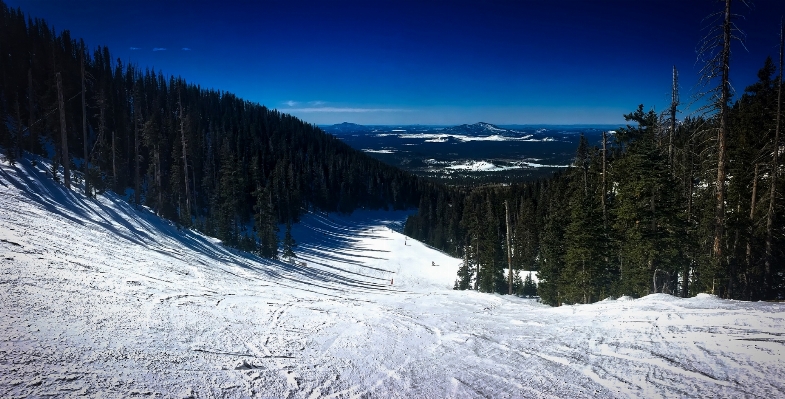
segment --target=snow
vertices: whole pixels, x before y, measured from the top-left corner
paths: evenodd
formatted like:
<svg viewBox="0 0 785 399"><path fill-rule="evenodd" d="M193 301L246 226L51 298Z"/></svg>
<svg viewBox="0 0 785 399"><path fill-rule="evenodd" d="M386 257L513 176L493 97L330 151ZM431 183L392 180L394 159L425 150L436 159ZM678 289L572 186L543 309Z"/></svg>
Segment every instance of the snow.
<svg viewBox="0 0 785 399"><path fill-rule="evenodd" d="M470 161L465 163L455 164L447 167L447 169L455 170L468 171L481 171L485 172L492 171L498 171L505 170L505 167L500 167L490 162L484 161Z"/></svg>
<svg viewBox="0 0 785 399"><path fill-rule="evenodd" d="M511 165L505 166L500 166L488 161L467 161L469 162L455 163L446 167L446 169L460 171L487 172L505 171L508 170L528 168L565 168L570 166L568 165L550 165L524 161L520 162L515 162Z"/></svg>
<svg viewBox="0 0 785 399"><path fill-rule="evenodd" d="M395 150L385 149L378 150L368 149L362 149L362 151L369 153L375 153L386 154L390 154L395 153Z"/></svg>
<svg viewBox="0 0 785 399"><path fill-rule="evenodd" d="M422 139L426 142L430 142L439 143L448 142L450 138L463 142L482 141L502 142L505 141L538 142L555 141L555 138L547 137L540 139L535 139L531 137L534 135L526 135L518 137L504 136L498 134L494 134L486 136L478 136L459 134L433 133L409 133L407 134L399 134L397 138L404 139ZM393 135L389 133L376 134L377 137L385 137Z"/></svg>
<svg viewBox="0 0 785 399"><path fill-rule="evenodd" d="M174 226L143 209L138 210L112 193L87 200L79 190L67 191L47 178L45 161L33 167L27 159L14 166L0 165L0 397L95 397L234 398L257 397L323 398L364 397L571 397L785 397L785 303L727 301L706 294L685 300L661 294L553 308L529 299L451 290L460 261L397 233L409 212L359 211L350 216L310 214L293 227L298 263L273 262L224 247L217 240Z"/></svg>
<svg viewBox="0 0 785 399"><path fill-rule="evenodd" d="M546 168L566 168L570 166L568 165L553 165L541 164L533 162L521 162L521 164L529 167L536 168L541 168L539 167Z"/></svg>

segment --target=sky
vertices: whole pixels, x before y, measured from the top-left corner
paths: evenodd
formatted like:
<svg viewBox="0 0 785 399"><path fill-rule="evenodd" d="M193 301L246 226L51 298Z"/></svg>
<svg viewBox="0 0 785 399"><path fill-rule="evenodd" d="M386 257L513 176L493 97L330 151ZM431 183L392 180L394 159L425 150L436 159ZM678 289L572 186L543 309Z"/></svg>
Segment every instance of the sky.
<svg viewBox="0 0 785 399"><path fill-rule="evenodd" d="M703 65L695 51L711 25L710 15L723 9L716 0L640 0L389 1L381 0L349 1L238 1L2 0L32 17L43 18L58 31L66 29L92 47L108 46L114 58L183 78L204 88L226 91L316 124L344 123L450 125L483 121L498 124L620 124L640 104L660 112L670 106L672 67L678 68L683 116L697 112L698 74ZM736 23L746 42L732 44L731 77L737 96L757 79L756 74L768 55L777 60L780 19L785 13L785 0L756 0L751 8L735 0Z"/></svg>

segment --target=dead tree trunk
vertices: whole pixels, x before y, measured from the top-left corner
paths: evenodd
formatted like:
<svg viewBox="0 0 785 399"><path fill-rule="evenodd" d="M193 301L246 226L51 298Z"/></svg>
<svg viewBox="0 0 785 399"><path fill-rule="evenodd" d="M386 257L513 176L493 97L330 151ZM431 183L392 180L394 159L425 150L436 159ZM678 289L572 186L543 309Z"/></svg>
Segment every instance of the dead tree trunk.
<svg viewBox="0 0 785 399"><path fill-rule="evenodd" d="M99 153L103 153L106 149L105 145L107 139L106 136L106 98L103 91L99 91L97 102L99 107L99 119L98 134L101 145ZM113 169L114 167L114 135L112 138L112 155Z"/></svg>
<svg viewBox="0 0 785 399"><path fill-rule="evenodd" d="M607 149L607 132L603 130L602 137L602 168L601 191L601 200L603 223L603 232L607 234L607 219L606 198L607 192L606 179Z"/></svg>
<svg viewBox="0 0 785 399"><path fill-rule="evenodd" d="M140 172L139 170L140 166L139 157L140 159L139 148L139 131L138 133L139 117L138 112L139 104L134 100L133 118L134 130L134 174L135 185L134 196L135 204L138 205L140 204Z"/></svg>
<svg viewBox="0 0 785 399"><path fill-rule="evenodd" d="M35 116L34 107L33 95L32 76L32 68L28 68L28 107L29 115L28 130L30 139L29 142L29 150L31 153L35 153L37 149L37 137L33 128L34 122L34 114Z"/></svg>
<svg viewBox="0 0 785 399"><path fill-rule="evenodd" d="M781 21L781 28L779 70L776 123L772 157L769 205L767 215L767 228L765 248L764 283L764 288L768 298L768 293L771 287L771 266L773 262L773 256L772 252L773 242L773 229L775 214L774 206L776 198L776 188L779 166L778 156L780 151L779 142L779 136L781 125L781 117L782 111L781 104L782 100L783 70L783 55L785 43L785 27Z"/></svg>
<svg viewBox="0 0 785 399"><path fill-rule="evenodd" d="M477 243L476 246L477 267L474 289L476 292L479 288L479 282L481 274L481 265L479 255L479 243Z"/></svg>
<svg viewBox="0 0 785 399"><path fill-rule="evenodd" d="M726 158L726 140L728 125L728 103L730 99L729 66L731 35L731 15L730 10L731 0L725 0L725 6L723 28L723 45L721 53L721 79L719 112L720 124L718 131L717 144L717 152L718 156L716 185L715 231L714 235L713 252L715 260L718 264L722 265L723 251L722 244L724 236L725 212L725 202Z"/></svg>
<svg viewBox="0 0 785 399"><path fill-rule="evenodd" d="M190 218L191 213L190 194L190 188L188 172L187 153L187 142L185 136L185 117L183 113L183 108L182 103L181 96L178 92L178 97L180 121L180 125L182 148L182 155L184 174L185 191L186 203L186 210L185 215Z"/></svg>
<svg viewBox="0 0 785 399"><path fill-rule="evenodd" d="M162 215L163 213L163 199L162 178L160 148L160 143L156 147L156 170L155 175L157 188L158 199L157 203L158 207L158 213Z"/></svg>
<svg viewBox="0 0 785 399"><path fill-rule="evenodd" d="M746 267L748 272L751 268L752 261L751 260L752 251L751 246L751 238L753 234L754 215L756 208L757 191L757 187L759 168L760 164L756 164L754 170L754 174L750 206L749 223L746 240Z"/></svg>
<svg viewBox="0 0 785 399"><path fill-rule="evenodd" d="M21 113L18 94L15 101L16 117L16 136L12 143L12 148L9 149L9 153L13 153L12 158L15 159L19 159L21 155L23 129L22 126Z"/></svg>
<svg viewBox="0 0 785 399"><path fill-rule="evenodd" d="M672 172L673 170L673 140L676 133L676 118L677 108L679 104L678 81L678 72L675 66L673 66L672 96L671 108L670 109L671 122L668 146L668 154L669 166Z"/></svg>
<svg viewBox="0 0 785 399"><path fill-rule="evenodd" d="M85 56L84 54L85 50L83 41L81 44L81 92L82 108L83 146L83 158L84 189L85 195L90 196L89 184L89 180L88 176L89 172L89 158L87 138L87 122L86 113L85 90Z"/></svg>
<svg viewBox="0 0 785 399"><path fill-rule="evenodd" d="M117 177L116 154L116 139L115 130L112 130L112 169L113 181L113 185L116 190L117 187Z"/></svg>
<svg viewBox="0 0 785 399"><path fill-rule="evenodd" d="M506 240L507 246L508 266L509 270L508 277L508 286L509 290L508 294L512 296L513 290L513 277L511 259L510 233L510 220L509 213L508 202L509 201L505 200L504 205L505 205L506 221L506 227L507 231Z"/></svg>
<svg viewBox="0 0 785 399"><path fill-rule="evenodd" d="M686 160L687 168L687 174L686 172L687 182L686 192L687 200L687 212L686 217L688 229L692 228L692 210L694 181L694 161L693 154L694 136L689 132L691 134L688 143L688 147L685 154L688 159ZM689 294L689 280L692 266L694 263L694 257L693 249L689 248L689 262L685 266L682 273L682 297L686 298Z"/></svg>
<svg viewBox="0 0 785 399"><path fill-rule="evenodd" d="M58 95L61 135L61 160L64 170L64 184L66 188L70 190L70 165L68 149L65 112L64 107L63 95L62 80L60 72L57 72L56 76Z"/></svg>

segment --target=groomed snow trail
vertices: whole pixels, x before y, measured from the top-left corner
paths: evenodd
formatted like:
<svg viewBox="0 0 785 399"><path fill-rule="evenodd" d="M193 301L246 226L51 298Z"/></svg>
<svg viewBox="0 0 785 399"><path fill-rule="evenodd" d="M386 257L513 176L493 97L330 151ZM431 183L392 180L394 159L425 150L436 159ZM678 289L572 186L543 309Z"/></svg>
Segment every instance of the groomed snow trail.
<svg viewBox="0 0 785 399"><path fill-rule="evenodd" d="M551 308L526 299L450 290L460 262L395 232L407 213L358 211L351 217L309 214L294 228L299 264L272 262L223 247L217 240L178 228L143 209L137 210L112 193L87 200L79 190L68 193L46 176L45 162L32 167L28 157L15 167L0 162L0 397L152 397L173 398L516 397L548 398L615 397L785 397L785 305L728 301L707 295L686 299L656 294L637 300L610 300L591 305Z"/></svg>

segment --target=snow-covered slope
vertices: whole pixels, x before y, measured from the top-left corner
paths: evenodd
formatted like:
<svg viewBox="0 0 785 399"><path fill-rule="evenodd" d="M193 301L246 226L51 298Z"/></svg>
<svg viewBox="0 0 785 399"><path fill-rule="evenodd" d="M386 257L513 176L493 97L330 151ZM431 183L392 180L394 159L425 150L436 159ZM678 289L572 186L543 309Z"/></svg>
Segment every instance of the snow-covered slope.
<svg viewBox="0 0 785 399"><path fill-rule="evenodd" d="M525 299L450 290L459 261L395 232L406 213L358 212L349 217L309 215L293 229L301 264L272 262L226 248L213 239L175 227L144 210L137 210L112 194L93 200L63 189L45 176L45 166L24 160L15 168L0 163L0 397L126 397L199 398L290 397L294 398L371 397L785 397L785 305L726 301L705 295L685 300L657 294L637 300L611 300L592 305L550 308Z"/></svg>

